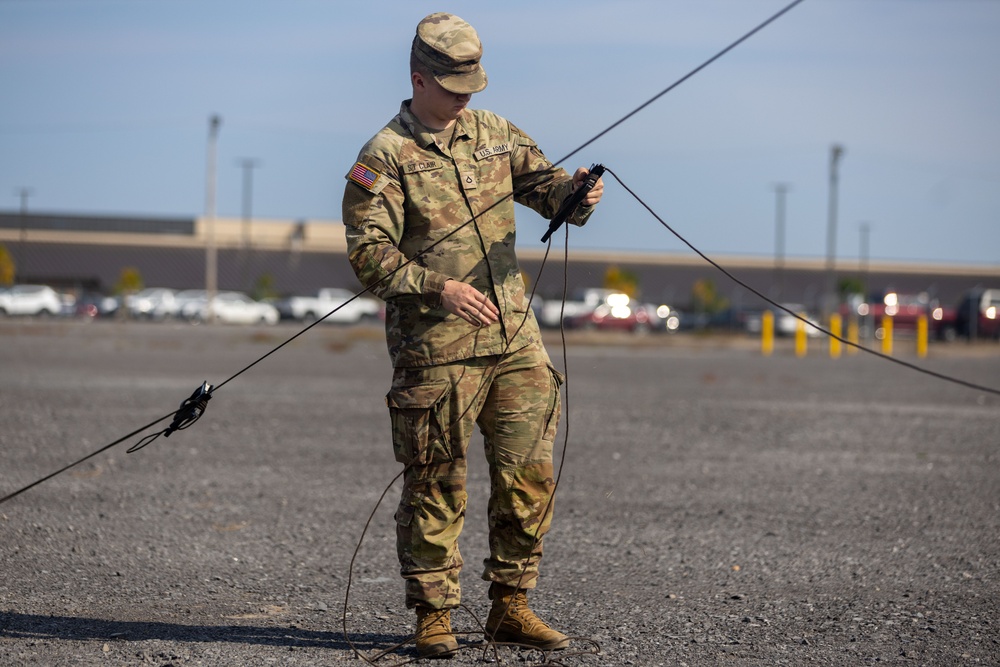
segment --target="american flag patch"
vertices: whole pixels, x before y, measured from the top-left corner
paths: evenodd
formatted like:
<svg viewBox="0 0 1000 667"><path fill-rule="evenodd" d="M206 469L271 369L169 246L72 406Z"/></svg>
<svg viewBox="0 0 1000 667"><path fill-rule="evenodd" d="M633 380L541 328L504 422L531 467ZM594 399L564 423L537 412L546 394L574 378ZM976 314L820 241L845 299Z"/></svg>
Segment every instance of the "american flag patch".
<svg viewBox="0 0 1000 667"><path fill-rule="evenodd" d="M380 178L381 174L369 168L358 161L349 174L349 179L355 182L369 190L371 190L378 179Z"/></svg>

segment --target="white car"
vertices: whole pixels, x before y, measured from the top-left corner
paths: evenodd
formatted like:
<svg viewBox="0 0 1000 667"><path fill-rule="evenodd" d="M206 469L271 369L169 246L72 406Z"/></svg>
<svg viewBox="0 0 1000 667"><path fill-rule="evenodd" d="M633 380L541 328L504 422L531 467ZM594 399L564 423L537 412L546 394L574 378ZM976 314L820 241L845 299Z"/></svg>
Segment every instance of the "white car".
<svg viewBox="0 0 1000 667"><path fill-rule="evenodd" d="M247 295L239 292L220 292L210 301L206 298L189 302L183 306L180 315L194 323L207 321L214 316L215 321L228 324L276 324L279 320L279 312L273 305L254 300Z"/></svg>
<svg viewBox="0 0 1000 667"><path fill-rule="evenodd" d="M322 288L313 296L293 296L278 301L276 305L282 318L311 323L324 317L324 323L357 323L367 319L378 319L381 311L381 303L376 299L362 296L358 297L351 291L341 288Z"/></svg>
<svg viewBox="0 0 1000 667"><path fill-rule="evenodd" d="M130 316L137 318L143 318L162 319L172 313L176 313L176 305L175 290L167 288L147 288L127 297L126 302Z"/></svg>
<svg viewBox="0 0 1000 667"><path fill-rule="evenodd" d="M787 310L771 309L774 314L774 334L778 336L794 336L801 323L804 327L808 337L818 337L824 335L820 328L819 319L807 313L805 308L802 304L790 303L785 303L781 306ZM762 332L762 325L761 314L756 313L746 319L746 329L749 333L758 334ZM799 318L792 315L788 311L795 313L805 318L809 323L803 323Z"/></svg>
<svg viewBox="0 0 1000 667"><path fill-rule="evenodd" d="M0 314L11 315L54 316L63 312L64 305L61 296L52 288L46 285L38 285L24 284L14 286L0 293Z"/></svg>

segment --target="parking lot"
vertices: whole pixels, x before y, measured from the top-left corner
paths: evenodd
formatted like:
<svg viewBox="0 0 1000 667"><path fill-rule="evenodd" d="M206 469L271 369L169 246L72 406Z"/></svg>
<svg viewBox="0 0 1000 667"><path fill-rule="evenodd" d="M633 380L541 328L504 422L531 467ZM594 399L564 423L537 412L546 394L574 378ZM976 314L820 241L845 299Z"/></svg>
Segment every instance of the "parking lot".
<svg viewBox="0 0 1000 667"><path fill-rule="evenodd" d="M802 359L783 340L768 359L748 336L575 335L564 353L557 330L546 334L552 360L568 374L557 456L564 454L553 526L533 607L574 639L572 651L553 657L565 665L1000 664L1000 396L955 385L864 354L829 359L818 344ZM173 412L203 380L219 386L200 422L128 455L139 434L0 506L0 665L331 665L373 655L408 639L414 618L403 606L395 559L393 520L398 483L381 498L396 474L384 401L391 370L378 326L319 326L253 364L300 329L293 325L235 327L146 322L0 319L0 497ZM470 502L463 539L465 606L453 621L468 648L447 664L540 664L542 655L505 648L484 654L475 631L489 608L478 565L486 554L486 470L475 440L470 452ZM901 357L939 373L1000 389L1000 348L995 343L934 345L927 360ZM374 663L386 666L416 657L406 645Z"/></svg>

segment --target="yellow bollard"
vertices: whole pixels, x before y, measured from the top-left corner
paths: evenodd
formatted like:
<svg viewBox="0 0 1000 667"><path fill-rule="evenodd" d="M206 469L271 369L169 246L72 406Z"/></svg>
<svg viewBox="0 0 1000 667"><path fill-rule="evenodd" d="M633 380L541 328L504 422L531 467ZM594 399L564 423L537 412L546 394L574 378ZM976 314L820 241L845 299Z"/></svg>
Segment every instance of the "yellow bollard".
<svg viewBox="0 0 1000 667"><path fill-rule="evenodd" d="M848 321L847 340L852 344L847 347L848 354L857 354L858 350L857 345L859 345L860 336L858 319L854 316L851 316Z"/></svg>
<svg viewBox="0 0 1000 667"><path fill-rule="evenodd" d="M916 333L917 337L917 354L919 358L926 358L928 351L928 322L926 314L922 314L918 316L917 323L917 329Z"/></svg>
<svg viewBox="0 0 1000 667"><path fill-rule="evenodd" d="M882 339L882 353L891 357L893 350L893 320L891 316L885 315L882 319L883 338Z"/></svg>
<svg viewBox="0 0 1000 667"><path fill-rule="evenodd" d="M841 356L842 344L840 338L842 335L842 319L839 314L833 313L830 317L830 332L834 335L830 337L830 357L836 359Z"/></svg>
<svg viewBox="0 0 1000 667"><path fill-rule="evenodd" d="M761 319L762 338L761 339L761 351L764 356L769 356L773 353L774 339L774 314L770 310L763 312Z"/></svg>
<svg viewBox="0 0 1000 667"><path fill-rule="evenodd" d="M806 356L807 352L807 347L806 324L802 319L796 319L795 344L795 355L800 358ZM804 314L799 313L800 317L804 317Z"/></svg>

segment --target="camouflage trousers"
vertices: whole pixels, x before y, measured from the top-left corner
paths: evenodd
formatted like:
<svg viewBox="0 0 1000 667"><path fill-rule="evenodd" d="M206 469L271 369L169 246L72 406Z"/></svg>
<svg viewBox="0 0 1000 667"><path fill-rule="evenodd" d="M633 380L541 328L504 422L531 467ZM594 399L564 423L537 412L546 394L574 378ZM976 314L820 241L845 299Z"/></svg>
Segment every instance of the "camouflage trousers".
<svg viewBox="0 0 1000 667"><path fill-rule="evenodd" d="M490 475L489 524L489 556L484 562L483 580L529 589L536 585L543 538L551 522L554 483L552 453L560 412L561 376L552 366L544 349L537 344L507 355L467 359L457 363L417 368L396 368L388 400L396 459L405 465L402 496L396 514L398 556L405 585L407 607L454 608L461 600L459 575L463 562L458 543L465 516L467 499L466 478L468 445L475 425L482 431Z"/></svg>

